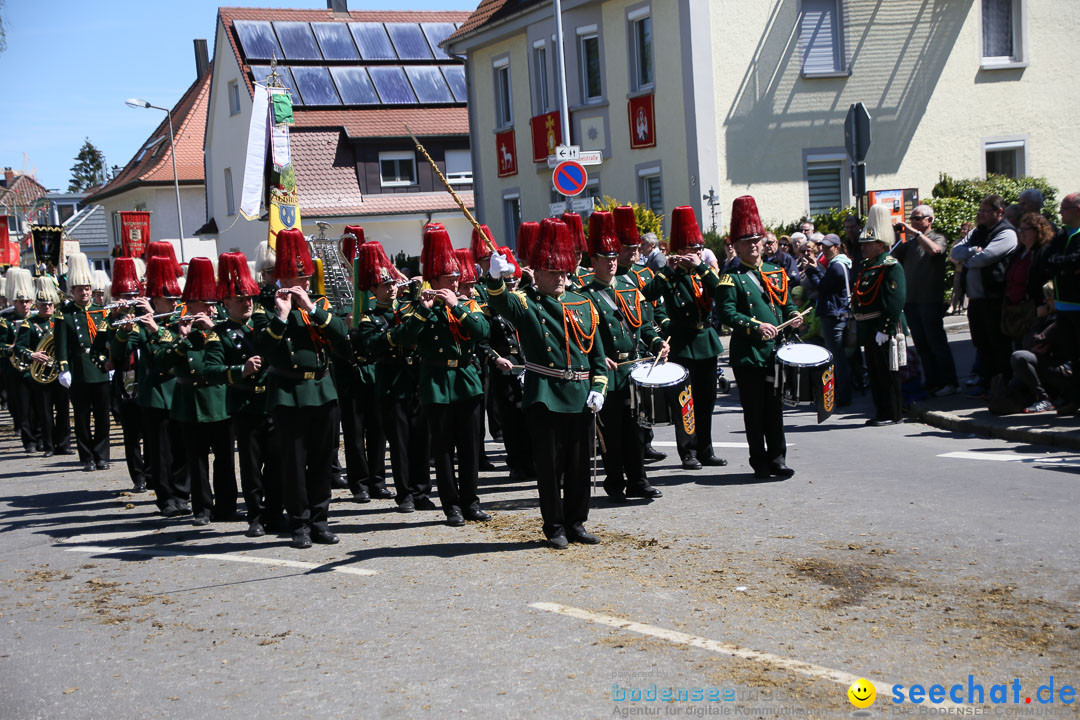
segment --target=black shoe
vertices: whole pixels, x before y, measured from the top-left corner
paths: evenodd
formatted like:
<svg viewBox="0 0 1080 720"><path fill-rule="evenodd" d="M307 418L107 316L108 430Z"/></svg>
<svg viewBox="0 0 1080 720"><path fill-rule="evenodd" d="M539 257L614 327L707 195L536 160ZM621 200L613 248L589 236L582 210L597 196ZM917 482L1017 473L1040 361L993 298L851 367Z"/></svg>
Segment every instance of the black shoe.
<svg viewBox="0 0 1080 720"><path fill-rule="evenodd" d="M644 461L657 461L666 459L667 454L656 450L650 443L644 447Z"/></svg>
<svg viewBox="0 0 1080 720"><path fill-rule="evenodd" d="M42 458L48 458L53 456L54 455L54 451L50 449L43 451Z"/></svg>
<svg viewBox="0 0 1080 720"><path fill-rule="evenodd" d="M548 538L547 541L552 548L559 550L566 549L568 546L568 540L565 534L557 534Z"/></svg>
<svg viewBox="0 0 1080 720"><path fill-rule="evenodd" d="M770 473L767 469L761 468L755 468L753 474L754 478L759 479L767 479L771 477Z"/></svg>
<svg viewBox="0 0 1080 720"><path fill-rule="evenodd" d="M867 422L867 425L874 427L880 427L894 425L899 421L888 419L874 419Z"/></svg>
<svg viewBox="0 0 1080 720"><path fill-rule="evenodd" d="M438 508L430 498L426 497L414 498L414 503L416 510L425 511L437 510Z"/></svg>
<svg viewBox="0 0 1080 720"><path fill-rule="evenodd" d="M384 486L371 488L368 489L370 498L375 499L393 499L396 497L395 493Z"/></svg>
<svg viewBox="0 0 1080 720"><path fill-rule="evenodd" d="M454 509L446 514L446 525L453 527L460 527L465 525L465 520L460 510Z"/></svg>
<svg viewBox="0 0 1080 720"><path fill-rule="evenodd" d="M178 517L187 514L178 507L170 504L161 509L161 515L167 518Z"/></svg>
<svg viewBox="0 0 1080 720"><path fill-rule="evenodd" d="M614 493L608 492L607 497L608 501L615 504L626 504L628 501L627 495L623 493Z"/></svg>
<svg viewBox="0 0 1080 720"><path fill-rule="evenodd" d="M783 463L778 463L770 466L768 474L774 476L785 478L790 478L795 474L795 470L787 466Z"/></svg>
<svg viewBox="0 0 1080 720"><path fill-rule="evenodd" d="M415 511L416 507L413 499L411 496L407 496L397 504L397 512L404 513L411 513Z"/></svg>
<svg viewBox="0 0 1080 720"><path fill-rule="evenodd" d="M138 493L142 493L147 491L147 485L145 481L140 480L134 484L131 492Z"/></svg>
<svg viewBox="0 0 1080 720"><path fill-rule="evenodd" d="M485 456L480 458L478 469L480 471L493 471L497 469L494 463L489 459Z"/></svg>
<svg viewBox="0 0 1080 720"><path fill-rule="evenodd" d="M109 463L100 459L99 461L96 461L95 466L96 470L105 470L109 469Z"/></svg>
<svg viewBox="0 0 1080 720"><path fill-rule="evenodd" d="M300 531L293 534L291 546L296 549L309 549L312 545L312 540L309 532L305 531Z"/></svg>
<svg viewBox="0 0 1080 720"><path fill-rule="evenodd" d="M316 543L320 544L331 545L338 544L340 541L339 537L335 534L327 530L314 529L311 533L311 540Z"/></svg>
<svg viewBox="0 0 1080 720"><path fill-rule="evenodd" d="M352 501L357 503L364 504L371 502L371 495L366 487L362 487L357 490L353 491Z"/></svg>
<svg viewBox="0 0 1080 720"><path fill-rule="evenodd" d="M651 498L649 499L659 498L663 496L662 492L658 489L646 483L645 485L637 488L629 488L626 492L626 497L631 498Z"/></svg>
<svg viewBox="0 0 1080 720"><path fill-rule="evenodd" d="M82 466L82 472L90 472L94 471L95 467L93 462L85 462Z"/></svg>
<svg viewBox="0 0 1080 720"><path fill-rule="evenodd" d="M185 500L181 500L176 502L176 506L179 510L181 514L190 514L192 511L190 501Z"/></svg>
<svg viewBox="0 0 1080 720"><path fill-rule="evenodd" d="M569 528L567 533L569 540L579 543L593 545L601 543L599 538L587 531L580 523Z"/></svg>
<svg viewBox="0 0 1080 720"><path fill-rule="evenodd" d="M266 533L265 529L259 520L254 520L249 525L249 527L245 534L247 537L254 538L263 537Z"/></svg>
<svg viewBox="0 0 1080 720"><path fill-rule="evenodd" d="M697 459L691 456L682 459L681 463L681 467L686 470L700 470L702 466L701 462Z"/></svg>
<svg viewBox="0 0 1080 720"><path fill-rule="evenodd" d="M703 466L709 466L720 467L728 465L726 459L720 458L710 454L705 456L699 456L698 459Z"/></svg>
<svg viewBox="0 0 1080 720"><path fill-rule="evenodd" d="M472 521L486 521L491 519L491 515L479 509L466 509L463 513L464 519Z"/></svg>
<svg viewBox="0 0 1080 720"><path fill-rule="evenodd" d="M33 444L24 444L24 452L29 454L41 451Z"/></svg>
<svg viewBox="0 0 1080 720"><path fill-rule="evenodd" d="M42 452L44 449L44 445L42 442L38 441L34 443L34 451L38 452Z"/></svg>
<svg viewBox="0 0 1080 720"><path fill-rule="evenodd" d="M331 489L347 489L349 486L348 482L346 478L340 475L331 475Z"/></svg>
<svg viewBox="0 0 1080 720"><path fill-rule="evenodd" d="M193 516L192 523L195 526L204 526L210 524L210 514L203 512Z"/></svg>

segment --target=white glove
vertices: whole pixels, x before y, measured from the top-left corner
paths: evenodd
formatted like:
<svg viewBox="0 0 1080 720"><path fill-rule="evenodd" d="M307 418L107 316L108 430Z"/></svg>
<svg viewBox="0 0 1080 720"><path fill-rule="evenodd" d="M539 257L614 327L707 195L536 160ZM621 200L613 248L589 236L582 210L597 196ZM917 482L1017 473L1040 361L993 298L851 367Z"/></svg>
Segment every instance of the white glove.
<svg viewBox="0 0 1080 720"><path fill-rule="evenodd" d="M58 381L61 386L65 388L70 388L72 379L71 371L62 371L58 377Z"/></svg>
<svg viewBox="0 0 1080 720"><path fill-rule="evenodd" d="M109 370L108 373L108 377L110 381L114 378L115 370Z"/></svg>
<svg viewBox="0 0 1080 720"><path fill-rule="evenodd" d="M603 407L604 401L604 397L599 391L590 391L586 401L586 406L595 413L599 413Z"/></svg>
<svg viewBox="0 0 1080 720"><path fill-rule="evenodd" d="M888 334L878 331L875 336L875 339L878 345L883 345L890 340L890 336Z"/></svg>
<svg viewBox="0 0 1080 720"><path fill-rule="evenodd" d="M493 253L490 257L489 273L493 277L507 277L514 274L513 268L504 255L500 253Z"/></svg>

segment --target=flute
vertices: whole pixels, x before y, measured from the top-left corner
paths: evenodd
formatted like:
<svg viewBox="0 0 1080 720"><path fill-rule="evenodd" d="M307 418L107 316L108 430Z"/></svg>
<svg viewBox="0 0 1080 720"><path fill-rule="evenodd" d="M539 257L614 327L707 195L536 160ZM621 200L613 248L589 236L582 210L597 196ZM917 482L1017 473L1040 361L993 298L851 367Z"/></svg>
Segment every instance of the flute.
<svg viewBox="0 0 1080 720"><path fill-rule="evenodd" d="M110 323L110 326L114 328L133 324L139 320L141 316L129 315L116 321ZM176 311L154 314L152 317L155 321L164 318L169 317L175 314Z"/></svg>

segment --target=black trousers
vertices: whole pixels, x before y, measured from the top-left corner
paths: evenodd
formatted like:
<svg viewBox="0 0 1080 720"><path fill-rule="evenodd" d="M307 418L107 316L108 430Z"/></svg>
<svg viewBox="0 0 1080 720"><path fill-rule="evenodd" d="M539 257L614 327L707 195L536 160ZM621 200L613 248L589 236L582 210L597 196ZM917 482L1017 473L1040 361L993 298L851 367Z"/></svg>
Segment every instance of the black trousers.
<svg viewBox="0 0 1080 720"><path fill-rule="evenodd" d="M738 388L746 436L749 447L750 464L753 469L766 471L773 466L786 464L786 442L784 433L781 395L775 391L773 382L765 379L772 373L765 368L747 367L735 367L734 374Z"/></svg>
<svg viewBox="0 0 1080 720"><path fill-rule="evenodd" d="M66 451L70 449L70 438L71 432L68 391L55 380L47 384L42 384L32 380L28 380L32 385L31 391L34 403L37 408L37 416L39 423L37 434L45 451Z"/></svg>
<svg viewBox="0 0 1080 720"><path fill-rule="evenodd" d="M109 462L109 446L110 418L109 416L110 394L108 382L91 383L73 382L69 390L74 413L75 437L80 462ZM93 421L93 430L91 433L91 417Z"/></svg>
<svg viewBox="0 0 1080 720"><path fill-rule="evenodd" d="M151 485L149 465L143 453L143 441L146 430L143 425L141 409L134 398L124 399L118 397L114 394L111 399L111 409L116 420L122 430L124 446L125 460L129 475L134 485Z"/></svg>
<svg viewBox="0 0 1080 720"><path fill-rule="evenodd" d="M180 425L169 418L169 409L164 409L141 407L145 436L146 454L151 481L150 486L155 491L157 507L162 510L188 502L190 495L190 486L187 476L184 448L183 435Z"/></svg>
<svg viewBox="0 0 1080 720"><path fill-rule="evenodd" d="M681 414L677 408L673 409L673 415L676 419L676 442L681 459L695 455L700 458L711 457L713 453L711 430L713 413L717 394L717 357L695 360L679 358L672 359L687 369L689 373L688 381L691 390L695 420L695 433L687 433L681 419Z"/></svg>
<svg viewBox="0 0 1080 720"><path fill-rule="evenodd" d="M443 511L448 514L454 509L478 510L480 506L477 490L479 457L479 437L476 429L477 407L483 405L483 395L446 404L431 404L425 406L430 436L430 447L434 462L437 486ZM454 459L455 450L457 455L458 465L455 478Z"/></svg>
<svg viewBox="0 0 1080 720"><path fill-rule="evenodd" d="M362 484L369 489L385 489L385 456L387 443L374 395L374 386L365 384L357 384L347 393L339 391L339 404L344 444L347 477L350 490L358 492Z"/></svg>
<svg viewBox="0 0 1080 720"><path fill-rule="evenodd" d="M501 426L508 467L516 471L530 475L535 472L533 454L532 440L528 431L525 414L522 409L523 389L517 376L496 371L490 374L490 394L501 419Z"/></svg>
<svg viewBox="0 0 1080 720"><path fill-rule="evenodd" d="M1004 374L1005 380L1009 379L1011 370L1010 359L1012 348L1012 341L1001 332L1002 299L977 299L971 298L968 303L968 319L972 342L977 351L981 369L981 373L987 388L994 377L999 374Z"/></svg>
<svg viewBox="0 0 1080 720"><path fill-rule="evenodd" d="M12 417L14 430L25 448L33 449L39 441L35 426L32 422L32 407L31 384L37 384L32 380L23 378L21 374L12 369L3 371L8 391L8 408Z"/></svg>
<svg viewBox="0 0 1080 720"><path fill-rule="evenodd" d="M590 500L589 463L593 434L594 418L592 412L572 413L554 413L542 404L533 404L525 410L532 437L544 534L548 538L565 533L566 528L587 522ZM560 492L560 478L563 486Z"/></svg>
<svg viewBox="0 0 1080 720"><path fill-rule="evenodd" d="M504 421L502 413L503 408L498 402L494 394L493 390L497 377L502 374L498 371L489 369L486 373L484 379L484 383L485 407L487 415L487 425L492 437L496 437L504 432Z"/></svg>
<svg viewBox="0 0 1080 720"><path fill-rule="evenodd" d="M239 412L232 417L233 431L235 435L241 481L241 487L245 502L248 523L258 521L264 524L269 521L279 519L283 509L280 467L273 441L274 424L270 414Z"/></svg>
<svg viewBox="0 0 1080 720"><path fill-rule="evenodd" d="M599 418L606 451L602 454L605 472L604 489L610 495L623 494L627 488L636 489L642 488L647 482L644 467L644 448L640 429L630 408L630 392L628 387L607 393Z"/></svg>
<svg viewBox="0 0 1080 720"><path fill-rule="evenodd" d="M332 409L338 404L334 401L321 406L293 407L278 406L271 412L275 430L275 443L279 453L283 495L293 533L315 529L328 531L328 511L331 497L330 464L333 441Z"/></svg>
<svg viewBox="0 0 1080 720"><path fill-rule="evenodd" d="M432 486L428 459L430 455L429 435L425 410L416 398L402 399L388 399L379 401L382 424L389 447L391 464L396 494L396 500L400 504L410 497L415 500L428 497Z"/></svg>
<svg viewBox="0 0 1080 720"><path fill-rule="evenodd" d="M862 346L869 376L871 394L874 402L877 420L890 420L898 422L901 420L902 402L900 376L898 371L889 371L889 342L882 345L874 344Z"/></svg>
<svg viewBox="0 0 1080 720"><path fill-rule="evenodd" d="M232 425L228 419L216 422L181 422L190 485L192 513L196 515L211 513L217 519L230 519L235 514L237 505L237 491L233 455L234 439ZM214 456L213 471L213 489L211 485L209 455L212 451Z"/></svg>

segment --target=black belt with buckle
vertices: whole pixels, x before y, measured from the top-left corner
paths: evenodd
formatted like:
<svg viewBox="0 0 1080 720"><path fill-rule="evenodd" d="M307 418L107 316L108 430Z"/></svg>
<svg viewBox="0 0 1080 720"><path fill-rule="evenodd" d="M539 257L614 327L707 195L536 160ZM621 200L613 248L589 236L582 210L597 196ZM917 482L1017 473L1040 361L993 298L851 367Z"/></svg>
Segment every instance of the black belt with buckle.
<svg viewBox="0 0 1080 720"><path fill-rule="evenodd" d="M202 378L197 380L193 378L182 376L178 376L175 378L178 384L188 386L192 386L197 388L210 386L208 385L212 384Z"/></svg>
<svg viewBox="0 0 1080 720"><path fill-rule="evenodd" d="M328 374L328 370L325 368L318 370L310 371L305 371L280 369L276 367L270 367L269 372L281 378L295 380L318 380L323 378Z"/></svg>
<svg viewBox="0 0 1080 720"><path fill-rule="evenodd" d="M473 355L468 355L457 358L423 359L424 364L433 367L446 367L451 368L466 367L472 363Z"/></svg>
<svg viewBox="0 0 1080 720"><path fill-rule="evenodd" d="M260 385L234 384L230 386L231 389L247 393L260 394L266 392L266 385Z"/></svg>

